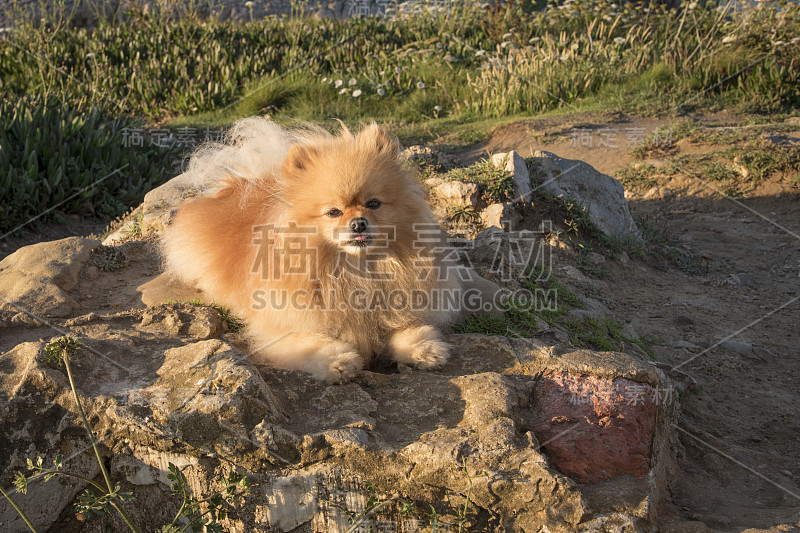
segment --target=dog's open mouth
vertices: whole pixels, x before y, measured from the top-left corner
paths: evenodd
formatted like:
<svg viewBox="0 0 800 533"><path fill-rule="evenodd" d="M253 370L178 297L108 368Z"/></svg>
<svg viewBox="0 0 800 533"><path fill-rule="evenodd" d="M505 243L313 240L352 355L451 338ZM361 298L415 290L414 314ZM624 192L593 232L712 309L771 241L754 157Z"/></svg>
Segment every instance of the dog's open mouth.
<svg viewBox="0 0 800 533"><path fill-rule="evenodd" d="M348 242L350 245L358 247L364 247L370 244L372 239L370 235L356 235L351 238Z"/></svg>

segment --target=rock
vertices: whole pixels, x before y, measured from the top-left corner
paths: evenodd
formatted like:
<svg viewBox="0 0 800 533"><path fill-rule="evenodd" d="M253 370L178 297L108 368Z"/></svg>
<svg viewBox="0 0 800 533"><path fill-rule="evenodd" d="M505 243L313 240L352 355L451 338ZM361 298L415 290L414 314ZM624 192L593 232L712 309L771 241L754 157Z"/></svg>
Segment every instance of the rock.
<svg viewBox="0 0 800 533"><path fill-rule="evenodd" d="M559 272L566 278L575 282L590 283L589 279L577 268L571 265L566 265L568 266L559 267Z"/></svg>
<svg viewBox="0 0 800 533"><path fill-rule="evenodd" d="M785 285L778 285L778 288L782 294L785 294L789 296L795 296L797 293L798 288Z"/></svg>
<svg viewBox="0 0 800 533"><path fill-rule="evenodd" d="M621 378L613 379L562 372L546 372L538 384L534 395L535 415L534 430L552 462L560 471L582 483L595 483L623 475L642 477L648 473L650 465L650 448L655 428L657 392L652 386Z"/></svg>
<svg viewBox="0 0 800 533"><path fill-rule="evenodd" d="M656 187L649 188L642 196L642 198L648 200L666 200L671 198L675 196L675 192L667 187ZM628 197L628 192L626 189L625 194L626 200Z"/></svg>
<svg viewBox="0 0 800 533"><path fill-rule="evenodd" d="M165 303L168 301L192 301L197 300L207 302L211 301L201 290L194 287L190 287L184 284L171 273L165 272L153 279L137 287L137 291L141 293L141 301L147 306L153 306Z"/></svg>
<svg viewBox="0 0 800 533"><path fill-rule="evenodd" d="M752 344L744 342L732 340L729 339L722 342L718 345L719 348L733 352L742 355L751 355L753 351L753 347Z"/></svg>
<svg viewBox="0 0 800 533"><path fill-rule="evenodd" d="M442 183L434 188L434 192L440 200L452 207L475 207L478 202L478 185L473 183L468 183L457 181L448 181Z"/></svg>
<svg viewBox="0 0 800 533"><path fill-rule="evenodd" d="M504 293L503 288L499 285L478 275L475 271L467 268L465 278L467 279L462 280L462 286L464 311L469 314L480 313L487 313L499 316L503 314L504 310L501 304L501 298Z"/></svg>
<svg viewBox="0 0 800 533"><path fill-rule="evenodd" d="M140 327L147 330L155 330L175 336L190 336L198 338L205 338L216 337L227 331L227 326L216 309L204 306L195 306L191 304L162 304L145 310L142 316Z"/></svg>
<svg viewBox="0 0 800 533"><path fill-rule="evenodd" d="M729 461L714 453L706 453L702 459L702 464L707 471L714 474L725 474L729 469Z"/></svg>
<svg viewBox="0 0 800 533"><path fill-rule="evenodd" d="M751 287L756 285L756 278L750 274L744 272L740 273L734 274L728 278L727 283L734 285L742 286Z"/></svg>
<svg viewBox="0 0 800 533"><path fill-rule="evenodd" d="M132 235L136 233L138 225L138 221L134 219L128 219L116 230L107 235L101 243L105 246L115 246L123 243L130 239Z"/></svg>
<svg viewBox="0 0 800 533"><path fill-rule="evenodd" d="M775 354L762 346L754 345L750 343L733 340L729 339L722 342L718 345L718 348L762 362L766 362L770 359L774 358Z"/></svg>
<svg viewBox="0 0 800 533"><path fill-rule="evenodd" d="M679 340L671 344L672 347L680 349L684 349L693 352L700 350L700 346L694 343L687 341L683 340Z"/></svg>
<svg viewBox="0 0 800 533"><path fill-rule="evenodd" d="M490 205L483 210L480 214L484 226L501 228L509 231L513 231L517 229L518 225L522 218L512 203L496 203Z"/></svg>
<svg viewBox="0 0 800 533"><path fill-rule="evenodd" d="M580 299L585 308L594 313L601 319L604 317L612 315L610 309L603 303L596 299L589 297L584 297Z"/></svg>
<svg viewBox="0 0 800 533"><path fill-rule="evenodd" d="M126 508L142 530L152 531L171 520L180 502L170 496L166 476L168 462L181 467L197 497L208 496L235 464L257 488L222 525L224 530L303 530L325 524L349 525L346 511L361 512L371 493L365 482L427 505L451 500L453 516L466 483L464 467L472 478L471 506L494 516L507 531L571 531L611 513L654 522L672 462L666 453L670 418L664 402L647 451L641 459L653 480L645 485L630 484L628 474L639 475L639 463L632 459L642 433L653 427L634 391L669 387L669 382L656 370L625 355L583 351L560 354L537 339L508 339L475 334L447 336L454 357L439 371L408 369L391 375L366 371L354 382L331 386L299 373L254 366L243 352L223 339L196 340L185 337L193 321L213 310L185 304L171 304L112 318L97 316L78 317L63 326L68 334L80 335L86 348L71 358L79 393L113 477L136 495L137 503ZM6 486L31 454L50 460L58 450L78 450L67 466L91 478L97 474L87 440L83 435L63 369L46 364L43 355L44 341L22 343L0 354L0 425L15 428L0 441L0 481ZM599 476L591 464L572 469L560 459L549 429L534 422L549 412L549 424L562 413L550 413L534 377L544 371L552 382L556 375L587 376L581 383L609 383L628 387L615 404L595 390L612 420L600 417L596 409L586 414L594 417L569 439L570 449L610 453L611 461L602 473L607 500L587 500L595 489L580 483L582 476ZM31 506L39 530L48 530L82 485L35 484L22 504ZM612 439L638 412L640 425L626 445ZM23 527L9 507L0 507L0 523ZM561 401L584 389L560 390ZM114 530L125 528L118 518L108 519ZM602 448L612 441L620 447L615 451Z"/></svg>
<svg viewBox="0 0 800 533"><path fill-rule="evenodd" d="M572 309L567 312L567 317L576 319L582 321L589 319L599 321L602 317L593 311L581 309Z"/></svg>
<svg viewBox="0 0 800 533"><path fill-rule="evenodd" d="M621 334L627 339L631 341L635 341L640 338L637 332L632 324L628 322L622 329Z"/></svg>
<svg viewBox="0 0 800 533"><path fill-rule="evenodd" d="M407 148L402 152L401 156L408 161L424 168L429 168L437 172L446 172L457 167L463 166L463 161L457 156L450 154L445 154L436 150L427 147L414 145Z"/></svg>
<svg viewBox="0 0 800 533"><path fill-rule="evenodd" d="M518 231L506 231L496 226L490 226L478 234L473 242L473 246L468 249L466 260L473 266L482 268L501 281L509 281L518 279L525 274L526 269L538 265L546 271L550 271L552 256L548 254L549 248L545 248L542 234L526 230Z"/></svg>
<svg viewBox="0 0 800 533"><path fill-rule="evenodd" d="M596 266L601 264L605 261L605 257L598 253L594 252L590 252L587 256L587 261L591 264Z"/></svg>
<svg viewBox="0 0 800 533"><path fill-rule="evenodd" d="M507 153L492 154L491 163L498 168L503 168L512 173L513 177L515 191L514 198L514 203L530 203L532 196L532 191L529 173L525 159L513 150Z"/></svg>
<svg viewBox="0 0 800 533"><path fill-rule="evenodd" d="M199 195L208 189L209 183L202 181L203 174L189 171L173 178L162 185L152 190L145 195L142 207L141 229L144 234L148 234L160 231L169 224L175 211L185 200Z"/></svg>
<svg viewBox="0 0 800 533"><path fill-rule="evenodd" d="M75 300L67 293L77 285L81 272L90 259L92 251L100 245L99 240L72 237L61 240L41 243L21 248L0 262L0 309L27 312L46 317L68 317L77 307Z"/></svg>
<svg viewBox="0 0 800 533"><path fill-rule="evenodd" d="M592 519L579 525L576 531L579 533L636 533L647 530L647 526L639 524L641 521L634 517L621 513L610 513Z"/></svg>
<svg viewBox="0 0 800 533"><path fill-rule="evenodd" d="M619 181L597 171L585 162L574 160L566 160L546 151L538 151L533 154L536 170L533 177L541 189L555 196L561 196L565 198L573 198L589 208L589 217L606 234L618 239L641 242L642 238L630 212L627 202L624 197L624 188Z"/></svg>

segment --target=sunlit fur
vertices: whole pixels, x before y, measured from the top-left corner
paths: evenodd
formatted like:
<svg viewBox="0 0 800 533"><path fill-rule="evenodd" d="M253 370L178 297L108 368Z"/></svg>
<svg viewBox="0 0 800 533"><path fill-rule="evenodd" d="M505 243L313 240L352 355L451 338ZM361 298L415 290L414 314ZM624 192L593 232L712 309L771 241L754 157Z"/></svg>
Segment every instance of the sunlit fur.
<svg viewBox="0 0 800 533"><path fill-rule="evenodd" d="M373 297L392 293L432 295L438 291L456 291L459 282L450 270L428 271L443 264L435 252L442 236L436 232L421 244L413 225L423 223L435 229L435 220L418 185L402 164L397 140L372 123L355 135L345 128L336 136L318 129L282 130L267 120L249 119L238 124L228 144L204 150L191 162L189 173L195 172L209 193L182 205L163 237L163 250L167 268L186 281L196 283L208 296L247 320L253 360L282 368L308 371L321 380L341 381L349 379L378 355L423 368L435 368L445 363L449 351L436 327L450 320L456 311L437 309L393 309L380 303L363 310L336 305L360 291ZM307 247L316 251L317 260L302 272L263 275L261 257L274 258L305 228L314 230L307 237ZM367 220L373 236L369 246L353 246L348 223L359 216ZM270 305L270 294L318 295L322 300L299 299L300 308L290 305ZM269 233L272 244L262 248L256 242L263 236L256 228L272 224L276 228L301 228L288 233ZM380 200L379 208L367 208L369 200ZM332 209L339 209L341 216L328 216ZM394 231L393 239L380 238Z"/></svg>

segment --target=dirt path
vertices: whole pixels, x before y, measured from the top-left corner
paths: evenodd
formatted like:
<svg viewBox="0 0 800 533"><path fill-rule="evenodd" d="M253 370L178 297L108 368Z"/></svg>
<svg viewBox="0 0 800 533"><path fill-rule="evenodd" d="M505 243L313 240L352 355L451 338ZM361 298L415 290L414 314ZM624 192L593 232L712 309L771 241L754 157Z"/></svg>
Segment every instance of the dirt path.
<svg viewBox="0 0 800 533"><path fill-rule="evenodd" d="M630 324L639 335L661 339L655 350L655 357L689 375L698 385L681 398L682 415L677 432L681 445L678 477L674 485L672 503L663 511L662 532L709 532L800 531L800 276L800 191L785 182L768 181L745 201L730 200L701 180L680 176L660 179L654 188L628 197L634 214L668 230L686 252L702 257L698 274L688 274L674 267L661 271L640 261L605 261L609 276L591 280L593 297L605 302L617 319ZM515 149L524 155L540 148L564 157L584 160L604 172L613 173L632 161L624 132L644 129L648 134L669 120L583 117L566 124L533 121L503 126L484 142L461 152L461 156L471 160L488 151ZM623 133L618 147L597 147L600 132L611 128ZM580 146L580 131L590 131L594 146ZM703 146L692 146L694 152L703 151Z"/></svg>

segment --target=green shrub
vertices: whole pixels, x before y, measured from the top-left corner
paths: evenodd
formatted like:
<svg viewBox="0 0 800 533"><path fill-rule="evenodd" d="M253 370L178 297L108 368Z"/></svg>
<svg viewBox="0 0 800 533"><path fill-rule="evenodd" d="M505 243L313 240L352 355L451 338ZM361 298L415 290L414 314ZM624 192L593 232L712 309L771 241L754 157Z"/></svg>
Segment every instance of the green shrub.
<svg viewBox="0 0 800 533"><path fill-rule="evenodd" d="M56 212L75 213L113 218L141 200L145 192L173 175L171 162L176 152L171 149L125 147L122 138L125 128L134 128L138 123L122 119L107 120L97 109L81 115L65 104L56 104L41 98L25 98L14 103L0 100L0 196L3 200L0 206L0 230L7 231L35 217L50 216Z"/></svg>
<svg viewBox="0 0 800 533"><path fill-rule="evenodd" d="M257 112L311 120L376 118L420 121L443 116L468 118L540 112L596 97L600 105L644 112L656 103L661 111L701 105L732 106L745 111L784 111L800 104L800 4L771 1L733 8L726 2L686 3L679 9L645 3L611 3L604 0L570 0L534 11L535 2L524 1L484 6L476 2L458 3L450 13L423 13L393 18L320 19L309 17L269 18L244 24L187 18L141 16L125 23L101 22L93 29L74 30L55 25L23 27L0 41L0 91L10 95L47 94L74 104L90 102L116 115L129 114L158 120L214 112L217 122ZM247 106L236 102L253 99Z"/></svg>

